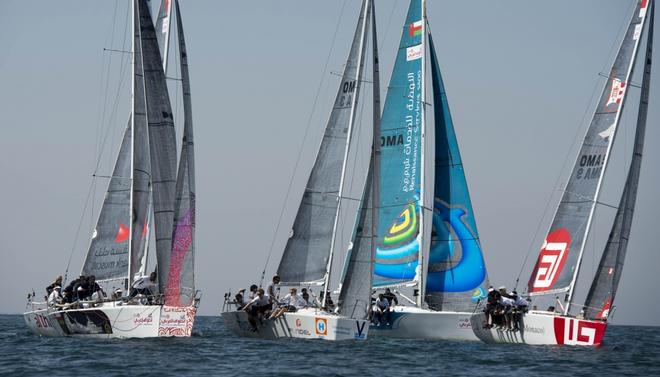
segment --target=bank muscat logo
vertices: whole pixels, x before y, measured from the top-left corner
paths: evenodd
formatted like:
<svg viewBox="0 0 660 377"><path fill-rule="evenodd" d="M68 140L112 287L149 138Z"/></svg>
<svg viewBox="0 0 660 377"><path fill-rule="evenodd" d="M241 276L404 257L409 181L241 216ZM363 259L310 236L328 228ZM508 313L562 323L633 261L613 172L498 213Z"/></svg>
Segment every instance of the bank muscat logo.
<svg viewBox="0 0 660 377"><path fill-rule="evenodd" d="M535 269L536 273L533 277L533 280L530 288L530 292L540 292L550 290L560 275L568 256L571 237L567 229L562 228L548 234L541 250Z"/></svg>
<svg viewBox="0 0 660 377"><path fill-rule="evenodd" d="M324 318L315 318L316 324L315 328L316 332L316 335L325 336L327 335L327 320Z"/></svg>

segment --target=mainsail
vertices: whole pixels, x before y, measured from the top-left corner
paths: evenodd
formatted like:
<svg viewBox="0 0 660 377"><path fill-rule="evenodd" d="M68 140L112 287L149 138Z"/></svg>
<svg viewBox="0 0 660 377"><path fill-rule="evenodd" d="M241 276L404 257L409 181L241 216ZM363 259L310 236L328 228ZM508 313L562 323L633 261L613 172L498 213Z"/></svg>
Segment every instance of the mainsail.
<svg viewBox="0 0 660 377"><path fill-rule="evenodd" d="M154 27L146 0L138 0L139 8L139 22L141 38L142 60L144 75L147 120L149 137L149 147L151 168L155 234L158 270L159 289L161 293L165 293L170 266L170 259L172 248L172 234L174 222L175 192L177 163L176 158L176 138L171 107L159 49Z"/></svg>
<svg viewBox="0 0 660 377"><path fill-rule="evenodd" d="M194 281L194 238L195 216L195 185L194 152L191 95L186 46L178 1L174 0L176 12L183 98L184 124L183 139L179 164L176 188L175 222L167 288L165 292L165 304L171 306L187 306L193 303L195 290Z"/></svg>
<svg viewBox="0 0 660 377"><path fill-rule="evenodd" d="M424 117L423 100L424 74L424 25L422 0L412 0L409 7L405 25L388 90L380 126L380 173L375 178L379 180L378 222L376 259L374 267L374 286L386 286L407 284L417 282L421 279L422 274L418 264L421 253L421 241L423 214L422 166Z"/></svg>
<svg viewBox="0 0 660 377"><path fill-rule="evenodd" d="M486 295L488 280L465 174L444 85L440 70L432 37L429 31L430 58L432 73L433 103L435 126L435 172L433 221L426 282L426 301L433 310L470 311L474 309L474 304Z"/></svg>
<svg viewBox="0 0 660 377"><path fill-rule="evenodd" d="M124 133L123 139L109 183L96 226L93 233L90 246L83 266L81 274L88 276L93 275L99 280L125 279L128 271L130 220L130 213L129 206L131 181L130 177L131 161L131 144L132 130L130 122Z"/></svg>
<svg viewBox="0 0 660 377"><path fill-rule="evenodd" d="M369 30L369 20L372 24L373 78L373 134L372 151L369 169L362 199L362 204L358 216L358 220L353 240L353 247L349 253L342 282L338 303L340 313L351 318L360 319L368 318L370 305L371 287L375 251L374 240L376 224L374 205L378 197L378 183L374 178L374 172L379 172L379 159L380 97L379 69L375 11L373 1L368 1L367 21L364 26L365 30Z"/></svg>
<svg viewBox="0 0 660 377"><path fill-rule="evenodd" d="M639 0L602 94L565 189L528 284L528 290L531 295L544 297L535 303L542 308L546 305L554 305L554 296L565 292L563 311L568 314L575 283L577 279L582 255L598 198L602 180L607 164L626 96L648 7L648 0Z"/></svg>
<svg viewBox="0 0 660 377"><path fill-rule="evenodd" d="M330 255L334 246L346 158L355 116L355 110L361 84L365 46L363 33L366 9L364 1L356 31L330 118L326 126L323 138L294 222L291 235L285 248L278 270L283 285L294 285L306 283L323 283L328 276Z"/></svg>
<svg viewBox="0 0 660 377"><path fill-rule="evenodd" d="M643 152L648 107L650 80L652 64L652 55L654 16L652 3L649 7L651 14L649 22L645 63L638 117L631 164L611 232L585 303L585 317L591 319L599 319L606 320L612 307L622 272L634 213Z"/></svg>

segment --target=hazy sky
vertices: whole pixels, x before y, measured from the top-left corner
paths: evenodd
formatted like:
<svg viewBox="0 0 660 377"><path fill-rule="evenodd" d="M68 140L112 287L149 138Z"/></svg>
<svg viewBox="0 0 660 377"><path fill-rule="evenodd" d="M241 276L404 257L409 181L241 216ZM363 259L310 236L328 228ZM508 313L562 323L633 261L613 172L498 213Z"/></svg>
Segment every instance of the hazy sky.
<svg viewBox="0 0 660 377"><path fill-rule="evenodd" d="M359 11L359 0L303 0L265 1L181 0L191 74L197 174L197 283L203 294L201 314L218 315L223 294L259 280L292 176L292 190L268 268L267 277L275 271L340 78L336 76L346 58ZM599 73L607 71L635 1L573 0L534 2L519 0L429 0L428 13L451 106L491 282L512 287L528 251L531 259L522 273L521 286L525 284L558 200L558 183L565 182L592 110L604 82ZM5 214L0 221L0 284L4 289L0 313L22 313L27 292L33 288L38 292L65 270L99 154L103 151L97 174L109 174L129 112L127 55L102 49L130 49L123 41L128 0L31 1L0 0L0 110L4 130L0 142L0 176L3 182L0 206ZM644 160L635 219L614 316L614 323L660 325L657 274L660 264L657 244L660 174L651 162L660 160L658 69L654 67ZM383 95L388 81L409 1L377 0ZM602 197L605 203L617 204L634 136L638 90L633 87ZM106 181L98 180L71 261L70 277L79 273ZM614 211L601 208L585 255L583 276L593 275ZM302 160L294 176L294 168L299 152ZM334 48L324 69L336 29ZM310 130L301 151L308 123ZM313 105L321 81L318 103Z"/></svg>

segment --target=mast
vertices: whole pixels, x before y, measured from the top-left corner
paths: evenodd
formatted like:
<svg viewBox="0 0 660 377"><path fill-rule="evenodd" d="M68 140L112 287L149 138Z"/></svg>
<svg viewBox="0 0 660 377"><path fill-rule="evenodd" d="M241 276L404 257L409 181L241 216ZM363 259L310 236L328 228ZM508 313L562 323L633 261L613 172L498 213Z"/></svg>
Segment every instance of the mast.
<svg viewBox="0 0 660 377"><path fill-rule="evenodd" d="M127 278L125 284L125 295L130 294L129 290L132 284L131 267L132 269L133 237L133 182L134 163L135 119L134 111L135 107L135 97L136 57L135 53L137 28L136 27L137 17L136 6L137 8L136 0L131 0L132 10L132 19L131 58L131 76L133 85L131 87L131 107L133 115L130 117L131 129L130 173L130 189L129 210L130 218L129 222L128 263Z"/></svg>
<svg viewBox="0 0 660 377"><path fill-rule="evenodd" d="M347 159L350 149L356 113L356 106L359 92L356 91L356 95L353 96L349 118L346 142L341 171L341 175L337 200L337 206L333 226L328 261L325 274L323 302L321 306L325 307L327 302L327 293L330 282L330 278L337 234L337 230L341 208L345 179ZM368 20L370 8L369 4L371 0L365 0L362 12L364 18L362 22L362 28L359 46L359 52L357 66L358 67L355 78L356 85L360 86L362 71L363 59L365 52L364 46L366 37Z"/></svg>
<svg viewBox="0 0 660 377"><path fill-rule="evenodd" d="M424 302L425 282L424 276L425 266L424 251L425 253L424 230L424 217L426 216L425 195L425 152L426 116L426 87L425 83L426 73L426 49L427 29L426 0L421 0L422 6L422 40L421 45L422 53L421 62L422 66L421 85L422 85L421 92L422 119L421 130L421 144L420 195L421 207L420 214L419 232L417 238L419 243L418 258L418 263L416 271L416 276L418 291L416 306L421 308Z"/></svg>
<svg viewBox="0 0 660 377"><path fill-rule="evenodd" d="M589 234L601 189L604 176L607 170L610 153L616 136L619 123L627 97L627 88L622 96L620 105L615 117L612 134L605 155L603 165L603 170L600 175L593 199L594 205L592 205L589 217L580 249L576 267L573 278L568 290L567 304L564 309L564 315L568 315L572 303L575 284L578 278L588 235ZM639 33L635 41L631 58L624 83L628 86L634 70L635 62L644 25L646 16L646 10L648 6L647 0L640 0L640 10L639 17L641 17L641 28L634 31L635 34ZM632 14L634 19L637 12Z"/></svg>

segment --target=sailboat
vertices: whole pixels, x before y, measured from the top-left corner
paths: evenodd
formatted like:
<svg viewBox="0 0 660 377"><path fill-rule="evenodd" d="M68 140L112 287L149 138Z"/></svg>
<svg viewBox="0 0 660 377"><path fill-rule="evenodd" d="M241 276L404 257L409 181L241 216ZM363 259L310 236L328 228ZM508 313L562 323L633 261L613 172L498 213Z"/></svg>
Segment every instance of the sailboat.
<svg viewBox="0 0 660 377"><path fill-rule="evenodd" d="M378 122L379 100L377 77L378 63L373 0L363 0L356 30L333 107L315 162L308 179L291 232L277 270L282 281L279 286L322 287L322 293L330 291L334 251L343 246L338 244L338 225L342 208L342 201L346 198L344 184L347 168L347 157L352 146L362 84L368 36L373 30L374 102L374 122ZM370 307L373 253L371 249L365 249L360 252L352 253L344 270L337 309L330 310L328 294L308 307L285 313L281 317L266 319L255 330L249 325L247 313L241 309L222 312L225 325L239 336L268 339L287 338L338 340L366 340L369 328L368 319Z"/></svg>
<svg viewBox="0 0 660 377"><path fill-rule="evenodd" d="M380 191L376 207L377 217L376 258L374 270L374 289L391 288L400 293L403 299L392 309L390 322L371 326L371 335L401 338L430 339L477 340L471 328L470 317L485 294L488 281L466 179L446 93L427 18L425 0L411 0L409 6L394 68L389 85L380 125L379 168L376 173ZM427 68L430 62L432 98L427 98ZM415 298L404 297L402 290L406 287L414 289Z"/></svg>
<svg viewBox="0 0 660 377"><path fill-rule="evenodd" d="M52 305L30 301L31 311L24 313L25 323L36 334L46 336L70 336L103 338L190 337L200 299L194 284L195 177L190 85L186 49L178 1L163 0L155 27L147 0L133 0L132 110L98 219L92 235L89 249L81 272L83 276L94 276L102 287L120 286L124 290L110 298L98 297L92 300ZM165 75L168 55L170 25L173 11L176 16L184 111L183 140L177 173L176 135ZM129 297L130 289L137 279L147 275L148 234L152 226L155 233L158 295Z"/></svg>
<svg viewBox="0 0 660 377"><path fill-rule="evenodd" d="M633 216L640 173L647 115L652 57L654 15L653 0L636 0L636 6L585 137L569 179L528 283L528 291L534 309L523 315L521 332L513 332L483 328L484 314L474 315L472 322L475 333L481 340L490 343L521 343L541 345L562 345L597 346L602 343L623 267ZM575 303L574 295L582 265L584 251L601 190L605 173L626 100L642 36L647 27L643 80L631 163L610 234L584 304Z"/></svg>

